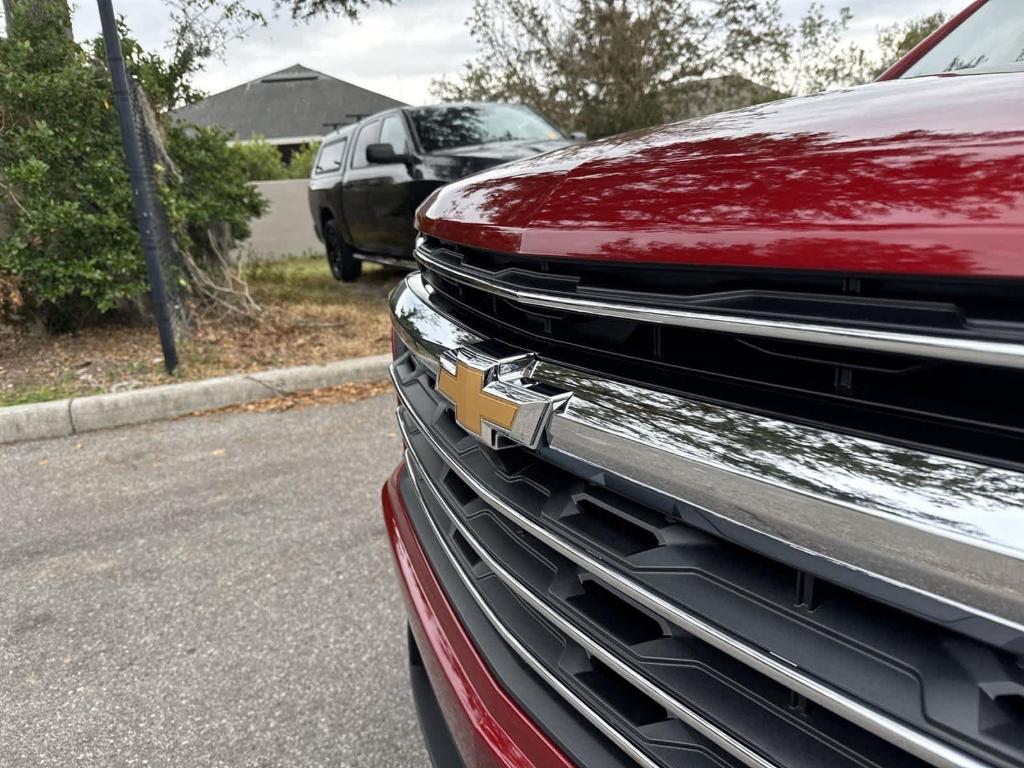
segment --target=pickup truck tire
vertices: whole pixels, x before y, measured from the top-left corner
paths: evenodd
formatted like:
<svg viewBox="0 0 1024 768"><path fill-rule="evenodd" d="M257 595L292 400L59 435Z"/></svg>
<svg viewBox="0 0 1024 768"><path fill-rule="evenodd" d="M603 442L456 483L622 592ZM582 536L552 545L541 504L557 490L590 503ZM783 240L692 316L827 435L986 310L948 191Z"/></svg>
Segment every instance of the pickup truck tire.
<svg viewBox="0 0 1024 768"><path fill-rule="evenodd" d="M362 269L362 261L355 258L353 249L344 241L333 220L328 220L324 225L324 239L328 263L334 278L342 282L353 282L360 276Z"/></svg>

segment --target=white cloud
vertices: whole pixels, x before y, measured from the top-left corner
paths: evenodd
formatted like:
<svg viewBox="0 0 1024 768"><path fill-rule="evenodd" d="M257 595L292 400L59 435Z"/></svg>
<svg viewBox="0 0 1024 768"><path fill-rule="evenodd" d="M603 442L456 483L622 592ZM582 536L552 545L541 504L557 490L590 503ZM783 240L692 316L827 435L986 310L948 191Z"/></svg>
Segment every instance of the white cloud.
<svg viewBox="0 0 1024 768"><path fill-rule="evenodd" d="M412 104L428 102L431 80L456 71L477 51L464 23L472 8L472 0L405 0L392 7L378 6L365 11L357 23L346 19L321 19L297 24L287 17L271 18L267 28L256 28L244 39L230 44L222 61L211 61L196 83L205 91L216 92L298 63ZM122 0L114 4L140 42L147 48L160 48L169 35L167 14L157 0ZM82 39L99 34L100 27L95 8L88 0L82 0L74 16L75 36Z"/></svg>
<svg viewBox="0 0 1024 768"><path fill-rule="evenodd" d="M465 23L474 0L398 0L394 6L372 6L356 24L346 19L317 20L297 25L286 17L272 18L268 27L255 29L245 40L236 41L227 50L224 62L213 61L198 78L199 87L214 93L298 62L369 89L411 103L428 103L430 80L459 71L463 63L477 51ZM847 4L855 14L850 37L863 44L872 41L877 26L937 10L958 11L966 0L824 0L830 13ZM159 0L115 0L116 11L123 15L134 34L147 49L159 48L168 37L168 17ZM99 22L93 0L80 0L74 17L76 36L82 39L99 34ZM810 0L781 0L786 16L796 21L806 9ZM260 0L264 7L270 8L270 0Z"/></svg>

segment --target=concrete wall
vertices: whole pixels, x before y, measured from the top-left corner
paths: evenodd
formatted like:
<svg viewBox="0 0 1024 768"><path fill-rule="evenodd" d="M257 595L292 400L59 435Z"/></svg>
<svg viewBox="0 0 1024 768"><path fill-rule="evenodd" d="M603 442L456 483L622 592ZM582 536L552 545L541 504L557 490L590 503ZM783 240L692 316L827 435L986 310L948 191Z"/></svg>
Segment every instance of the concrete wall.
<svg viewBox="0 0 1024 768"><path fill-rule="evenodd" d="M271 261L302 254L321 254L324 248L314 233L312 217L308 205L308 179L254 182L254 185L269 202L270 208L264 216L251 222L252 237L240 245L240 252L250 259L260 261Z"/></svg>

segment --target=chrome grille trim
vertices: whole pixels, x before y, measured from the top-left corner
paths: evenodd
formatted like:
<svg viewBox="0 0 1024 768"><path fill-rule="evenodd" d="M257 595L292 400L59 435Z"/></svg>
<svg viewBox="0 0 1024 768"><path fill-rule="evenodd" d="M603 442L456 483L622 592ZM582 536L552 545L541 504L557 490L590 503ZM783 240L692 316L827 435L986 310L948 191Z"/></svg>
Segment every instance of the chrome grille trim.
<svg viewBox="0 0 1024 768"><path fill-rule="evenodd" d="M538 659L520 642L490 607L471 579L466 573L430 513L426 512L425 516L442 549L468 592L494 629L518 656L581 715L643 768L662 768L659 764L624 736L616 728L565 685ZM427 477L419 462L408 449L405 453L416 495L421 505L426 509L414 467L419 470L420 476ZM400 416L398 420L405 436L405 428ZM438 500L444 506L443 498ZM451 511L444 507L451 517Z"/></svg>
<svg viewBox="0 0 1024 768"><path fill-rule="evenodd" d="M613 317L641 322L797 342L810 343L965 363L1024 369L1024 344L1009 342L976 340L946 336L918 334L814 323L803 323L671 308L645 306L560 295L556 293L510 287L484 272L463 266L459 255L445 249L429 249L421 245L415 249L416 259L424 266L455 282L482 290L521 305L551 310L559 310L600 317ZM439 258L439 254L448 255L450 259Z"/></svg>
<svg viewBox="0 0 1024 768"><path fill-rule="evenodd" d="M437 485L425 471L413 451L406 449L406 455L415 467L412 477L419 495L419 476L464 538L497 577L526 603L575 642L613 669L622 677L663 706L676 717L715 744L751 768L778 768L777 764L766 759L718 727L659 685L631 668L629 664L599 644L553 609L492 556L450 507ZM398 420L405 441L408 446L408 432L400 410Z"/></svg>
<svg viewBox="0 0 1024 768"><path fill-rule="evenodd" d="M607 471L681 501L711 520L723 519L844 567L932 599L940 612L944 604L959 617L973 614L1005 629L1007 638L1024 632L1024 475L1007 470L922 452L718 406L602 378L542 360L533 367L532 379L575 394L550 418L549 448L601 471ZM440 354L484 341L482 337L441 312L431 301L431 288L415 273L396 288L390 297L394 324L401 340L435 374ZM950 563L970 562L971 568L949 568Z"/></svg>
<svg viewBox="0 0 1024 768"><path fill-rule="evenodd" d="M403 408L438 455L469 487L494 510L594 576L607 586L635 601L680 628L797 693L938 768L988 768L987 764L901 723L817 681L786 660L754 647L728 634L697 616L652 592L612 567L606 565L556 534L539 525L494 494L463 468L457 457L438 441L405 399L393 364L390 371Z"/></svg>

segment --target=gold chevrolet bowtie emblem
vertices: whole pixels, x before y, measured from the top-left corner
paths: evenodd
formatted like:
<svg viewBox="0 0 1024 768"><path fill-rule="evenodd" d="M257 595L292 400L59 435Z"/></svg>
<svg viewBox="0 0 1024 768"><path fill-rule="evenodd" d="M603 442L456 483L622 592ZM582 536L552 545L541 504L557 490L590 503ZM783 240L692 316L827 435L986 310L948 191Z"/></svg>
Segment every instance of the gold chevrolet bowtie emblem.
<svg viewBox="0 0 1024 768"><path fill-rule="evenodd" d="M472 346L443 351L439 357L438 374L435 384L437 391L454 406L456 423L492 449L501 449L517 444L531 449L538 447L545 434L546 426L554 409L569 401L570 393L553 392L551 387L539 388L531 378L537 359L529 354L500 358L493 357Z"/></svg>
<svg viewBox="0 0 1024 768"><path fill-rule="evenodd" d="M464 428L479 437L484 437L484 421L507 430L511 430L519 409L518 405L491 394L485 391L485 373L458 359L454 376L442 367L440 371L437 386L438 390L455 405L456 421Z"/></svg>

